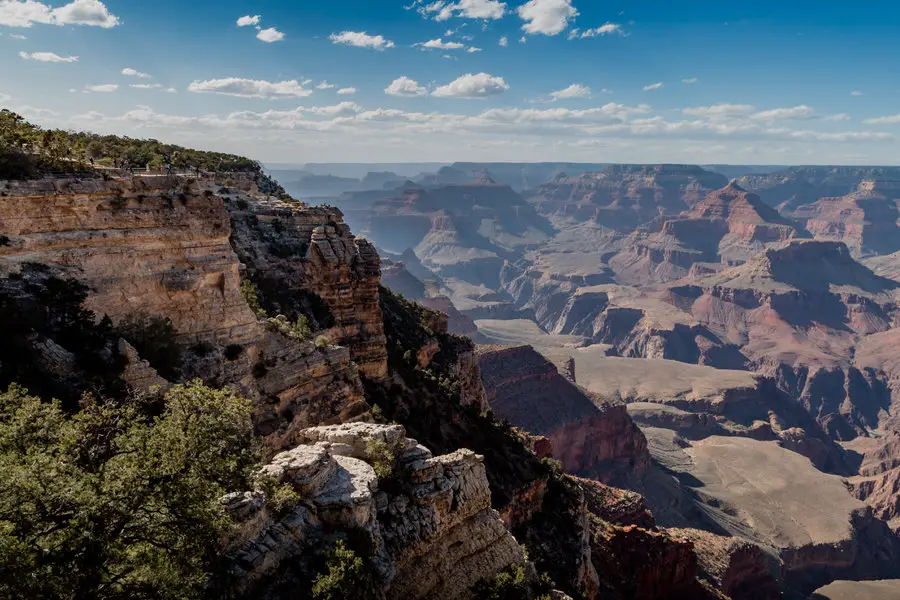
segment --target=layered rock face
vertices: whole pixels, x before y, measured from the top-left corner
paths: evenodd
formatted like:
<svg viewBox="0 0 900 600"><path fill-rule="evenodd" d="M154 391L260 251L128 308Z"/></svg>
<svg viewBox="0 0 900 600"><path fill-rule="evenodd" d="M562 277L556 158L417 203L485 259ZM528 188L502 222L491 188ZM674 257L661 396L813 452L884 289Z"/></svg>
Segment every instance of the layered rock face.
<svg viewBox="0 0 900 600"><path fill-rule="evenodd" d="M145 177L121 180L45 180L4 184L0 207L8 243L0 247L0 268L4 274L17 273L25 263L39 263L56 271L61 277L76 279L91 288L84 305L99 316L107 315L116 323L133 315L147 315L170 320L185 351L183 375L236 386L256 403L256 427L273 448L290 445L295 431L313 425L355 418L368 411L358 370L351 360L359 360L373 377L386 370L384 343L377 297L378 263L371 246L329 234L320 223L334 217L334 211L283 208L310 229L308 277L304 284L330 301L337 326L327 331L332 340L351 347L320 347L265 329L240 293L241 264L229 241L232 233L227 204L266 205L253 182L238 182L237 188L217 188L212 181ZM355 287L346 283L351 264L369 280ZM255 259L266 261L272 246L255 248ZM136 374L132 378L139 387L153 376ZM366 284L375 294L374 300L366 296ZM363 307L358 313L353 302Z"/></svg>
<svg viewBox="0 0 900 600"><path fill-rule="evenodd" d="M840 197L854 192L862 181L877 179L897 180L900 176L900 170L896 167L852 167L848 166L808 167L791 167L782 171L765 174L757 174L742 176L737 180L739 185L760 195L763 201L787 214L800 206L815 202L821 198Z"/></svg>
<svg viewBox="0 0 900 600"><path fill-rule="evenodd" d="M844 196L822 198L813 203L797 207L793 214L795 218L806 220L806 228L818 238L844 242L857 255L888 254L900 250L900 209L897 204L900 199L900 178L893 180L867 180L860 183L857 190Z"/></svg>
<svg viewBox="0 0 900 600"><path fill-rule="evenodd" d="M359 424L308 429L298 435L304 444L276 456L260 475L293 487L302 500L282 514L269 506L270 500L262 491L231 494L223 500L231 514L246 524L244 536L233 545L234 567L245 583L245 593L266 598L266 591L286 583L282 579L303 578L303 558L334 535L363 534L372 552L369 562L386 597L423 599L470 598L472 585L512 565L526 564L523 551L491 506L490 493L482 458L466 449L435 458L428 449L406 437L402 426ZM373 464L379 469L390 469L391 485L383 488Z"/></svg>
<svg viewBox="0 0 900 600"><path fill-rule="evenodd" d="M677 214L703 198L709 191L720 188L728 182L724 176L697 167L681 165L655 165L647 166L615 165L600 172L586 173L573 177L559 175L552 181L541 186L529 200L542 214L571 218L580 221L593 220L608 227L630 229L661 214Z"/></svg>
<svg viewBox="0 0 900 600"><path fill-rule="evenodd" d="M384 332L378 301L380 260L373 246L363 239L354 237L337 209L326 207L303 207L290 203L257 200L249 202L231 204L233 231L231 239L240 259L246 266L251 280L258 281L261 292L290 318L307 313L316 320L323 304L328 313L320 318L326 326L323 334L335 342L349 347L352 358L366 375L377 378L385 376L387 368Z"/></svg>
<svg viewBox="0 0 900 600"><path fill-rule="evenodd" d="M220 198L203 196L200 184L157 178L136 178L111 182L99 180L44 180L28 182L5 182L0 199L0 218L10 242L0 248L4 274L16 271L25 262L39 263L56 268L88 285L92 291L86 307L115 321L138 311L168 317L186 343L208 342L242 344L259 340L264 333L240 293L239 263L229 243L229 214Z"/></svg>
<svg viewBox="0 0 900 600"><path fill-rule="evenodd" d="M626 283L643 283L655 281L670 281L683 278L697 262L736 264L742 263L771 244L776 244L807 235L773 209L765 204L755 195L747 192L733 182L724 188L714 191L675 218L663 220L657 219L639 229L632 235L623 252L611 258L609 262L619 281Z"/></svg>
<svg viewBox="0 0 900 600"><path fill-rule="evenodd" d="M552 442L554 456L562 462L568 472L605 481L625 481L639 474L649 466L649 459L645 440L631 420L624 404L592 398L560 374L555 366L529 346L508 348L483 347L479 349L479 363L489 405L495 414L530 433L548 438Z"/></svg>

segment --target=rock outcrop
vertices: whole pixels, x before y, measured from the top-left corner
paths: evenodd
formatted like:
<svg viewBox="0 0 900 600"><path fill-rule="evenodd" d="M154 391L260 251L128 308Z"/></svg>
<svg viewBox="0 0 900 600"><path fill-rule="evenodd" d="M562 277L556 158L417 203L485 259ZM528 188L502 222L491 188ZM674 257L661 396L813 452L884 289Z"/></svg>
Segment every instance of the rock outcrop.
<svg viewBox="0 0 900 600"><path fill-rule="evenodd" d="M683 165L614 165L600 172L585 173L572 177L561 175L539 187L529 200L541 214L574 219L580 222L591 220L608 227L629 230L661 214L677 214L703 198L709 191L720 188L728 182L725 177L698 167Z"/></svg>
<svg viewBox="0 0 900 600"><path fill-rule="evenodd" d="M677 280L688 275L696 263L740 264L773 244L779 244L798 237L809 237L806 233L761 201L758 196L747 192L733 182L711 193L678 216L670 219L658 218L637 230L628 240L623 251L610 259L609 263L620 283L640 283Z"/></svg>
<svg viewBox="0 0 900 600"><path fill-rule="evenodd" d="M275 456L259 475L291 487L299 496L298 504L278 511L262 490L232 494L223 499L230 513L246 525L243 538L234 542L232 552L234 569L244 583L247 594L266 598L266 590L281 585L287 574L301 575L304 556L333 536L362 535L372 551L368 561L377 584L387 598L441 599L470 597L472 586L512 565L525 565L525 553L490 506L490 493L482 458L467 449L434 458L428 449L406 437L403 427L360 423L303 430L298 437L304 444ZM383 485L389 475L391 485Z"/></svg>
<svg viewBox="0 0 900 600"><path fill-rule="evenodd" d="M85 307L117 324L138 314L169 320L184 351L183 375L236 386L256 403L256 425L272 447L291 446L293 433L307 426L356 418L368 410L355 359L374 377L386 370L384 342L377 296L378 259L370 245L355 242L344 227L342 237L321 223L335 221L340 213L326 209L311 209L263 200L254 183L238 181L234 188L219 188L207 180L155 177L136 177L129 179L54 179L4 183L0 195L0 214L7 242L0 247L0 275L17 274L33 262L89 287ZM321 347L267 329L254 314L241 291L241 264L233 248L229 208L233 205L294 216L309 234L307 278L302 282L326 304L326 312L334 315L335 326L325 332L332 342L347 344L349 348L328 344ZM136 383L152 377L135 356L129 358ZM255 258L264 263L280 253L270 246L254 247ZM277 285L289 287L291 279L273 268L271 276ZM351 262L363 282L355 286L348 282Z"/></svg>
<svg viewBox="0 0 900 600"><path fill-rule="evenodd" d="M840 197L824 197L811 204L800 206L793 212L795 218L805 220L807 229L818 238L844 242L856 255L889 254L900 250L900 180L863 180L854 192Z"/></svg>
<svg viewBox="0 0 900 600"><path fill-rule="evenodd" d="M376 378L384 377L387 369L385 341L378 299L380 260L373 246L363 239L354 237L337 209L326 207L307 207L292 203L239 198L229 202L233 227L231 241L250 278L259 287L264 306L268 303L276 314L285 314L290 320L304 314L323 330L319 334L349 348L352 358L366 375Z"/></svg>
<svg viewBox="0 0 900 600"><path fill-rule="evenodd" d="M555 366L529 346L501 348L487 346L479 348L479 364L487 395L487 402L494 414L531 434L548 438L552 444L554 457L562 462L567 472L608 482L623 482L640 474L649 464L646 442L628 415L625 404L592 397L560 374Z"/></svg>

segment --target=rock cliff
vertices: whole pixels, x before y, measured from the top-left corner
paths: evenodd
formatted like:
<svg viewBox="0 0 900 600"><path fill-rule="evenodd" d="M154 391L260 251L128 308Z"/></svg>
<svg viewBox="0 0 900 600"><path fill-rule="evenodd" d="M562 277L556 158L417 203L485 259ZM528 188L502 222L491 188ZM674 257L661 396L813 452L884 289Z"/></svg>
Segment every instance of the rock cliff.
<svg viewBox="0 0 900 600"><path fill-rule="evenodd" d="M639 475L649 464L646 441L629 417L624 404L592 397L560 374L555 366L529 346L502 348L488 346L479 348L479 364L487 395L488 404L496 415L531 434L548 438L552 444L554 457L562 462L567 472L607 482L624 482Z"/></svg>
<svg viewBox="0 0 900 600"><path fill-rule="evenodd" d="M387 598L438 599L471 597L473 585L513 565L525 565L525 554L492 507L483 458L466 449L435 457L428 449L407 438L401 425L356 424L306 429L297 436L304 444L277 455L261 470L260 477L290 486L300 497L294 506L275 508L271 497L261 490L231 494L223 499L230 513L245 524L242 538L232 542L233 569L240 576L246 597L267 597L273 589L297 585L302 590L305 560L332 537L351 535L370 550L367 560L374 584Z"/></svg>

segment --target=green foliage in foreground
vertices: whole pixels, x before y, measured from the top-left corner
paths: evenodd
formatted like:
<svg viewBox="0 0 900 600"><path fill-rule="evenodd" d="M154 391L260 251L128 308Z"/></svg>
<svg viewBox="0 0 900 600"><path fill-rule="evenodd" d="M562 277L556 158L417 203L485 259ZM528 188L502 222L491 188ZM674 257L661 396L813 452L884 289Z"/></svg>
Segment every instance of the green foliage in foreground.
<svg viewBox="0 0 900 600"><path fill-rule="evenodd" d="M13 385L0 400L0 598L69 598L74 599L201 598L216 564L216 558L232 527L218 500L228 490L248 489L249 474L257 459L253 443L250 404L230 391L209 389L198 381L169 390L161 414L152 417L153 405L137 399L121 403L85 400L81 411L69 417L56 402L46 403Z"/></svg>

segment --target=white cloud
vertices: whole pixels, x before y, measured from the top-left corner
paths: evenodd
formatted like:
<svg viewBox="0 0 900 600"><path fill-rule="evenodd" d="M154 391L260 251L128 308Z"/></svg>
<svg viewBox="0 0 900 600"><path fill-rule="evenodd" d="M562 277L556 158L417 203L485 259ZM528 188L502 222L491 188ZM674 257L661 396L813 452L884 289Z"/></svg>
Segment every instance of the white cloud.
<svg viewBox="0 0 900 600"><path fill-rule="evenodd" d="M530 34L557 35L567 28L571 20L578 16L578 12L572 5L572 0L531 0L518 8L518 16L526 22L521 28Z"/></svg>
<svg viewBox="0 0 900 600"><path fill-rule="evenodd" d="M173 87L170 87L165 90L168 93L173 93L171 94L177 93L177 89Z"/></svg>
<svg viewBox="0 0 900 600"><path fill-rule="evenodd" d="M276 28L273 27L265 29L262 29L258 32L256 37L260 40L267 43L272 43L282 41L285 37L285 33L278 31Z"/></svg>
<svg viewBox="0 0 900 600"><path fill-rule="evenodd" d="M23 35L19 34L10 34L9 37L13 39L20 40L27 40L27 37Z"/></svg>
<svg viewBox="0 0 900 600"><path fill-rule="evenodd" d="M458 42L450 41L444 42L442 38L436 38L423 43L419 43L414 45L430 49L452 50L465 48L464 44Z"/></svg>
<svg viewBox="0 0 900 600"><path fill-rule="evenodd" d="M580 33L579 38L584 39L614 34L625 35L622 25L608 22L603 25L595 28L588 29Z"/></svg>
<svg viewBox="0 0 900 600"><path fill-rule="evenodd" d="M130 84L129 87L135 89L149 90L152 89L161 89L163 85L159 84Z"/></svg>
<svg viewBox="0 0 900 600"><path fill-rule="evenodd" d="M344 87L346 88L342 88L338 89L336 93L339 95L352 95L356 93L357 89L354 87Z"/></svg>
<svg viewBox="0 0 900 600"><path fill-rule="evenodd" d="M24 52L20 52L19 54L21 58L28 60L33 60L41 62L66 63L73 63L78 61L78 56L72 56L64 57L51 52L36 52L32 53Z"/></svg>
<svg viewBox="0 0 900 600"><path fill-rule="evenodd" d="M68 25L66 24L97 26L104 28L111 28L120 24L118 17L110 14L104 3L97 0L75 0L69 4L53 10L53 15L57 25Z"/></svg>
<svg viewBox="0 0 900 600"><path fill-rule="evenodd" d="M643 87L643 91L650 91L659 89L663 87L665 85L661 82L657 82Z"/></svg>
<svg viewBox="0 0 900 600"><path fill-rule="evenodd" d="M854 91L851 91L850 95L856 97L860 97L864 95L862 91L856 90L852 90Z"/></svg>
<svg viewBox="0 0 900 600"><path fill-rule="evenodd" d="M802 120L816 118L820 116L813 108L805 105L800 105L795 107L785 108L778 108L759 112L751 115L752 119L763 121L788 120Z"/></svg>
<svg viewBox="0 0 900 600"><path fill-rule="evenodd" d="M866 119L862 122L866 124L883 125L893 125L900 124L900 114L896 115L886 116Z"/></svg>
<svg viewBox="0 0 900 600"><path fill-rule="evenodd" d="M550 96L557 100L580 98L589 98L591 94L591 90L589 87L579 84L572 84L566 88L552 92Z"/></svg>
<svg viewBox="0 0 900 600"><path fill-rule="evenodd" d="M104 93L109 93L113 92L117 90L119 86L116 84L104 84L100 85L85 85L85 91L91 92Z"/></svg>
<svg viewBox="0 0 900 600"><path fill-rule="evenodd" d="M496 0L459 0L455 2L444 0L438 0L425 4L419 1L418 13L427 18L431 17L436 21L446 21L453 17L472 19L491 20L501 19L506 14L507 4Z"/></svg>
<svg viewBox="0 0 900 600"><path fill-rule="evenodd" d="M824 120L829 121L846 121L851 120L850 114L842 113L831 115L824 117Z"/></svg>
<svg viewBox="0 0 900 600"><path fill-rule="evenodd" d="M438 87L432 92L432 96L471 99L484 98L500 94L510 88L502 77L496 77L483 72L476 74L466 74L460 77L446 85Z"/></svg>
<svg viewBox="0 0 900 600"><path fill-rule="evenodd" d="M321 82L314 87L319 90L332 89L336 87L335 83L334 85L326 81Z"/></svg>
<svg viewBox="0 0 900 600"><path fill-rule="evenodd" d="M0 93L0 102L6 102L10 101L12 97L6 94L2 93Z"/></svg>
<svg viewBox="0 0 900 600"><path fill-rule="evenodd" d="M471 46L466 49L467 54L468 53L475 53L480 52L483 50L480 48L472 46Z"/></svg>
<svg viewBox="0 0 900 600"><path fill-rule="evenodd" d="M428 93L427 89L416 81L405 76L401 76L393 81L385 90L385 93L392 96L409 97L422 96Z"/></svg>
<svg viewBox="0 0 900 600"><path fill-rule="evenodd" d="M307 97L313 93L295 80L276 82L235 78L225 78L221 79L191 82L187 90L196 93L211 93L244 98L258 98L271 99Z"/></svg>
<svg viewBox="0 0 900 600"><path fill-rule="evenodd" d="M13 1L5 0L0 3L0 25L11 27L22 27L27 28L36 23L41 24L50 24L54 22L51 8L43 3L32 0Z"/></svg>
<svg viewBox="0 0 900 600"><path fill-rule="evenodd" d="M527 40L528 39L524 36L523 36L519 39L519 43L522 44L526 44Z"/></svg>
<svg viewBox="0 0 900 600"><path fill-rule="evenodd" d="M716 105L695 107L686 108L681 111L685 114L695 116L709 117L714 118L748 114L755 110L755 106L742 104L720 104Z"/></svg>
<svg viewBox="0 0 900 600"><path fill-rule="evenodd" d="M132 68L124 68L121 72L122 75L127 76L148 79L153 77L146 73L140 72Z"/></svg>
<svg viewBox="0 0 900 600"><path fill-rule="evenodd" d="M507 4L494 0L460 0L450 7L458 16L463 18L493 20L500 19L505 15Z"/></svg>
<svg viewBox="0 0 900 600"><path fill-rule="evenodd" d="M261 15L256 15L252 16L248 15L239 18L236 23L238 27L256 26L260 24L261 19Z"/></svg>
<svg viewBox="0 0 900 600"><path fill-rule="evenodd" d="M367 48L371 48L380 51L385 49L394 47L394 42L387 40L381 35L372 36L364 32L345 31L338 34L330 34L329 39L335 44L342 44L356 47Z"/></svg>
<svg viewBox="0 0 900 600"><path fill-rule="evenodd" d="M507 47L508 45L508 37L504 36L499 39L499 40L498 44L502 47Z"/></svg>
<svg viewBox="0 0 900 600"><path fill-rule="evenodd" d="M684 84L693 84L698 82L698 78L694 77L690 78L684 78L680 81Z"/></svg>

